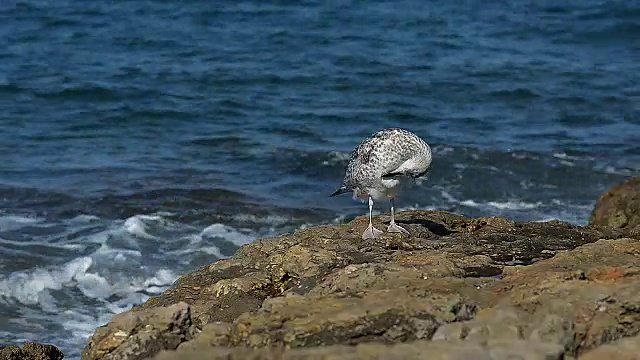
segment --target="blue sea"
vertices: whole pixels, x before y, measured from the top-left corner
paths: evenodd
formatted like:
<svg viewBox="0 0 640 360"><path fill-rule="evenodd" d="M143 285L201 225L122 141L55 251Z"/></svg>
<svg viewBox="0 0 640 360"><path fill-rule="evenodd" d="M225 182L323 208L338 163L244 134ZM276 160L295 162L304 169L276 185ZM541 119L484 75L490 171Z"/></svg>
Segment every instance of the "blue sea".
<svg viewBox="0 0 640 360"><path fill-rule="evenodd" d="M402 127L417 133L433 147L434 160L430 175L396 201L400 209L442 209L472 216L499 216L532 221L556 219L584 225L599 194L640 171L640 1L470 1L351 1L197 0L186 2L162 0L86 1L0 0L0 345L40 340L60 346L67 359L78 359L89 335L113 316L165 290L182 274L233 254L238 247L258 239L320 224L344 223L367 212L367 207L348 196L328 198L341 182L351 150L364 138L385 127ZM388 212L387 203L376 203L377 213Z"/></svg>

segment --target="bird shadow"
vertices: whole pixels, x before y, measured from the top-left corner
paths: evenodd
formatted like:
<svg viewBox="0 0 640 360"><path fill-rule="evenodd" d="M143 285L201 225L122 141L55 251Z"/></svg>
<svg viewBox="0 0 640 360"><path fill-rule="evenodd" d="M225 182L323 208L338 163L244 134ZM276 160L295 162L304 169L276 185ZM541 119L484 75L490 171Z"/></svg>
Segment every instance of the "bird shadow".
<svg viewBox="0 0 640 360"><path fill-rule="evenodd" d="M426 219L412 219L402 220L398 219L395 221L399 224L412 224L419 225L426 228L432 233L441 236L445 236L455 232L455 231L450 230L445 226L443 224L439 223Z"/></svg>

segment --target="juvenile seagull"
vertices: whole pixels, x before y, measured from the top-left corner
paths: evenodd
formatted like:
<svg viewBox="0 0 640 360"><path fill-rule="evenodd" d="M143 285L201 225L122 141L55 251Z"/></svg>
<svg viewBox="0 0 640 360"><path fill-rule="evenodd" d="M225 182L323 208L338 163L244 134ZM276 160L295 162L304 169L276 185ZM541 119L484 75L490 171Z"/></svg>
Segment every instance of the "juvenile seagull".
<svg viewBox="0 0 640 360"><path fill-rule="evenodd" d="M399 194L403 181L409 179L415 183L415 179L426 174L432 162L432 155L430 146L416 135L406 130L395 128L388 128L379 131L363 141L353 150L342 184L330 197L353 191L353 198L368 199L369 207L369 224L362 236L364 240L377 238L383 232L373 227L372 220L373 200L388 199L391 205L391 220L387 232L398 232L409 234L407 230L396 224L394 214L395 208L394 199Z"/></svg>

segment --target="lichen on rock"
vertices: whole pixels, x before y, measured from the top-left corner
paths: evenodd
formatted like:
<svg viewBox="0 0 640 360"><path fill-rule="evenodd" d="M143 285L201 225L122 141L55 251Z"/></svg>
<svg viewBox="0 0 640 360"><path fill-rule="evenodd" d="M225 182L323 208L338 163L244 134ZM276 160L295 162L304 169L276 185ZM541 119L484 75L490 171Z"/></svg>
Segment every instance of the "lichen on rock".
<svg viewBox="0 0 640 360"><path fill-rule="evenodd" d="M27 342L21 346L0 346L0 360L62 360L64 356L61 350L52 345L32 342Z"/></svg>

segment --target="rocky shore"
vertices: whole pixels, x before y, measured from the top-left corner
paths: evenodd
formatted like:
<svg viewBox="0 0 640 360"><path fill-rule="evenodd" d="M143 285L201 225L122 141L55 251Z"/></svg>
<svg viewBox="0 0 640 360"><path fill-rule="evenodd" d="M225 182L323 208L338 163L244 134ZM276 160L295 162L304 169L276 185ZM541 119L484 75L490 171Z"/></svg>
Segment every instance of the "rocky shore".
<svg viewBox="0 0 640 360"><path fill-rule="evenodd" d="M0 345L0 360L63 360L63 353L56 347L52 345L35 343L33 342L29 342L22 345L22 347L16 346L6 346Z"/></svg>
<svg viewBox="0 0 640 360"><path fill-rule="evenodd" d="M363 241L359 236L367 220L363 216L346 225L315 227L245 245L230 259L222 260L182 276L171 289L132 310L113 317L110 323L98 328L83 351L82 360L289 359L640 359L640 180L634 179L609 191L599 199L588 226L577 226L561 222L516 222L501 218L469 218L447 212L429 211L406 211L397 215L400 224L411 232L411 237L387 233L378 241ZM389 216L379 216L373 220L382 229ZM20 359L6 356L6 348L0 351L0 359Z"/></svg>

